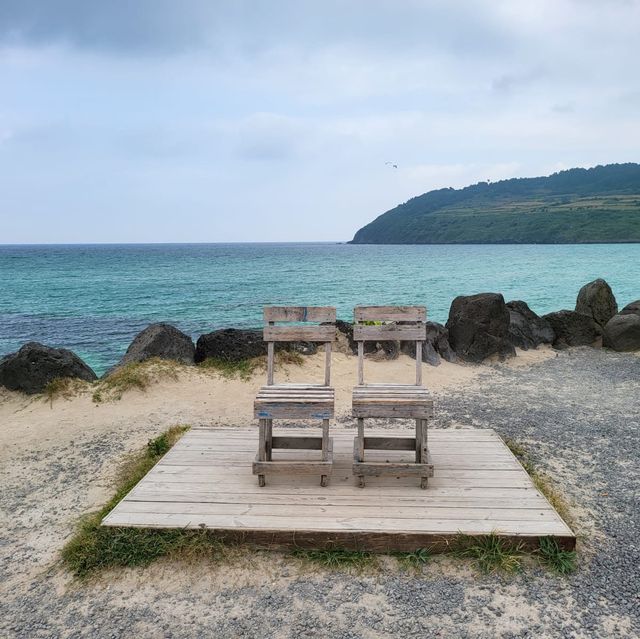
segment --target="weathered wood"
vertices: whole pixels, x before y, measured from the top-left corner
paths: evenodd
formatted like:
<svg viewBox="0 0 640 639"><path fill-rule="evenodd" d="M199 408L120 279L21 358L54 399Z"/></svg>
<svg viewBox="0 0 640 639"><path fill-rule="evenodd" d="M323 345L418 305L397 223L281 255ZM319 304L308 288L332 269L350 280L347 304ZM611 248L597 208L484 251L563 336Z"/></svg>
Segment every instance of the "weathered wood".
<svg viewBox="0 0 640 639"><path fill-rule="evenodd" d="M267 385L274 385L274 343L270 341L267 345Z"/></svg>
<svg viewBox="0 0 640 639"><path fill-rule="evenodd" d="M423 341L417 341L416 344L416 385L422 385L422 349Z"/></svg>
<svg viewBox="0 0 640 639"><path fill-rule="evenodd" d="M371 321L403 321L426 322L426 308L421 306L357 306L354 310L354 318L355 322Z"/></svg>
<svg viewBox="0 0 640 639"><path fill-rule="evenodd" d="M364 445L365 449L376 450L415 450L416 442L414 437L401 437L393 436L375 437L371 436L369 437L364 437Z"/></svg>
<svg viewBox="0 0 640 639"><path fill-rule="evenodd" d="M353 328L353 339L356 341L390 341L394 340L405 341L419 340L424 341L426 338L426 328L424 324L420 325L398 325L394 324L374 325L359 325L355 324Z"/></svg>
<svg viewBox="0 0 640 639"><path fill-rule="evenodd" d="M265 326L263 333L263 338L265 342L289 342L296 341L319 342L331 342L335 340L336 336L336 328L332 325L312 325L310 326Z"/></svg>
<svg viewBox="0 0 640 639"><path fill-rule="evenodd" d="M286 450L292 449L295 450L321 450L322 448L323 442L321 437L303 436L274 436L272 440L273 449Z"/></svg>
<svg viewBox="0 0 640 639"><path fill-rule="evenodd" d="M262 461L256 459L253 464L253 474L282 474L287 475L310 474L320 474L331 475L332 465L331 461L300 461L296 462Z"/></svg>
<svg viewBox="0 0 640 639"><path fill-rule="evenodd" d="M358 344L358 384L360 385L364 384L364 344L361 340Z"/></svg>
<svg viewBox="0 0 640 639"><path fill-rule="evenodd" d="M338 546L378 551L409 550L424 547L440 550L459 534L496 534L536 547L541 536L553 536L561 547L573 548L575 537L527 476L521 466L495 433L476 429L431 430L429 445L432 461L441 460L427 491L418 490L415 476L399 477L395 474L368 477L367 488L359 491L353 471L354 430L333 431L333 469L330 489L321 488L318 477L322 472L291 475L283 471L270 472L267 486L259 488L251 472L255 454L255 428L197 428L189 431L105 519L104 525L210 529L219 537L283 548ZM413 449L369 450L366 464L411 463ZM318 460L318 450L290 451L286 449L276 453L287 456L286 463L297 453ZM505 470L482 470L483 460L506 460ZM307 429L287 429L273 437L306 437ZM369 432L372 438L385 438L389 430ZM410 439L411 431L403 429L394 439Z"/></svg>
<svg viewBox="0 0 640 639"><path fill-rule="evenodd" d="M329 386L331 377L331 361L332 347L331 342L325 342L325 373L324 382L325 386Z"/></svg>
<svg viewBox="0 0 640 639"><path fill-rule="evenodd" d="M372 404L352 405L352 416L356 418L399 418L404 419L429 418L433 418L433 406L399 405L392 403L370 403Z"/></svg>
<svg viewBox="0 0 640 639"><path fill-rule="evenodd" d="M354 462L353 469L354 475L379 477L383 475L390 475L398 477L412 477L433 476L433 465L422 463L406 462L402 463L388 462L377 462L365 461L363 462Z"/></svg>
<svg viewBox="0 0 640 639"><path fill-rule="evenodd" d="M304 307L272 306L263 308L264 322L317 322L319 323L336 321L336 309L333 307Z"/></svg>

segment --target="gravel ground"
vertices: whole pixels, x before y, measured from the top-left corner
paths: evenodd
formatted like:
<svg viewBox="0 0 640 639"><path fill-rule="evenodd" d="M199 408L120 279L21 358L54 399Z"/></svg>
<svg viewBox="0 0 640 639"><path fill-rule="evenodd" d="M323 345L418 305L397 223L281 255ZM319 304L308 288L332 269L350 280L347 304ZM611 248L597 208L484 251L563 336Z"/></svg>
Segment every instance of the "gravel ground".
<svg viewBox="0 0 640 639"><path fill-rule="evenodd" d="M566 579L532 567L517 576L479 576L466 564L446 558L433 559L419 575L400 572L390 560L376 573L355 575L304 568L292 559L276 554L251 554L234 566L179 566L161 563L144 570L115 571L92 583L77 585L55 561L77 515L100 504L111 478L106 468L130 449L138 447L150 433L133 429L130 441L114 433L81 435L76 441L11 459L19 474L0 466L0 591L0 637L219 637L458 637L462 638L567 637L640 637L639 461L640 457L640 357L589 349L571 349L550 360L525 368L492 367L470 388L439 398L437 427L458 424L490 427L523 443L571 504L580 539L580 570Z"/></svg>

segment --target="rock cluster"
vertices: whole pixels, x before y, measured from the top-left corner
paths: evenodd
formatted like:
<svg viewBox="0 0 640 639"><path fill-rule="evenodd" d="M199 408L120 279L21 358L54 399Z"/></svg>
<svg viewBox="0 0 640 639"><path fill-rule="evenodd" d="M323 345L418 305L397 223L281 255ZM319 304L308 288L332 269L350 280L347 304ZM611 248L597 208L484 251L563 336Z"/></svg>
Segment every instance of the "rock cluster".
<svg viewBox="0 0 640 639"><path fill-rule="evenodd" d="M583 286L578 293L575 310L561 310L539 317L524 301L516 300L505 303L503 296L495 292L457 297L453 300L446 325L428 321L426 337L422 350L423 362L436 366L443 360L450 362L460 360L477 363L495 355L501 359L515 355L515 347L526 349L535 348L542 344L552 344L557 350L573 346L593 345L601 335L603 346L620 352L640 350L640 300L633 301L618 312L618 305L610 287L603 279L597 279ZM195 345L190 337L169 323L155 323L147 327L134 338L122 359L109 371L132 362L142 362L154 357L173 360L189 365L213 358L236 362L265 355L267 350L261 329L219 329L200 336ZM29 342L18 351L0 359L0 386L32 394L43 392L49 382L57 378L76 378L88 381L97 379L93 370L71 351ZM401 352L415 358L415 342L382 341L365 343L365 352L369 357L381 359L396 359ZM353 325L338 319L338 350L357 354L357 344L353 338ZM276 349L286 349L309 355L317 352L317 344L308 342L276 343Z"/></svg>

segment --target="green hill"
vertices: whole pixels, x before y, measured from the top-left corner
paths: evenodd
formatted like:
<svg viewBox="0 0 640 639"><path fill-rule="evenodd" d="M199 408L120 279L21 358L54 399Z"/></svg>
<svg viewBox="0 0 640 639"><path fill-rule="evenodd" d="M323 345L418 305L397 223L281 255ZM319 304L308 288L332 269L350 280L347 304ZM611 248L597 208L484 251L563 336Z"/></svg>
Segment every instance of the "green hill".
<svg viewBox="0 0 640 639"><path fill-rule="evenodd" d="M550 243L640 242L640 164L627 163L599 166L588 169L577 168L559 172L547 177L509 179L494 183L483 182L460 189L447 188L432 191L416 197L388 211L356 232L351 244L444 244L467 243Z"/></svg>

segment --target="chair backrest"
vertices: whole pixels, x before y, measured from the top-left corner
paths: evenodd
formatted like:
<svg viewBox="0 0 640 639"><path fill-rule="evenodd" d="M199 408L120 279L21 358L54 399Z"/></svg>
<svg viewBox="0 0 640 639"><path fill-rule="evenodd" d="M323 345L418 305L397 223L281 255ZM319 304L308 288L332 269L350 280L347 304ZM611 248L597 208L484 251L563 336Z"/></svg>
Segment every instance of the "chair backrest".
<svg viewBox="0 0 640 639"><path fill-rule="evenodd" d="M354 328L353 339L358 343L358 384L362 385L364 381L364 343L368 341L382 341L395 340L416 342L416 385L422 385L422 345L426 338L426 308L422 306L359 306L354 309Z"/></svg>
<svg viewBox="0 0 640 639"><path fill-rule="evenodd" d="M336 309L332 307L304 307L272 306L264 308L264 319L265 325L262 337L268 346L267 371L267 385L274 385L274 342L281 342L305 341L310 342L321 342L325 344L325 372L324 385L328 386L330 382L331 348L332 343L336 338ZM289 325L281 326L276 326L276 323L289 323ZM313 325L299 325L308 322L316 323Z"/></svg>

